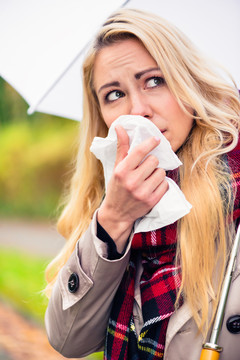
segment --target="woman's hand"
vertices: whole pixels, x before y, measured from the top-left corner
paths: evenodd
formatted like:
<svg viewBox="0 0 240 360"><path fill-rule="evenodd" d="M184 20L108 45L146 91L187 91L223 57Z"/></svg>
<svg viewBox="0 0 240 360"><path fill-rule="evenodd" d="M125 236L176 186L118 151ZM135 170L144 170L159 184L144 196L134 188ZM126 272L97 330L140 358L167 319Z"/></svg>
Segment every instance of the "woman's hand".
<svg viewBox="0 0 240 360"><path fill-rule="evenodd" d="M116 243L118 252L122 252L130 233L135 220L147 214L159 201L168 189L168 184L165 178L165 172L162 168L157 168L158 164L158 159L152 155L146 156L158 145L161 140L153 137L146 140L134 148L132 152L128 155L129 145L129 139L126 131L121 126L117 126L116 130L118 141L116 161L113 173L108 185L105 198L100 207L98 213L98 220L101 225L108 233Z"/></svg>

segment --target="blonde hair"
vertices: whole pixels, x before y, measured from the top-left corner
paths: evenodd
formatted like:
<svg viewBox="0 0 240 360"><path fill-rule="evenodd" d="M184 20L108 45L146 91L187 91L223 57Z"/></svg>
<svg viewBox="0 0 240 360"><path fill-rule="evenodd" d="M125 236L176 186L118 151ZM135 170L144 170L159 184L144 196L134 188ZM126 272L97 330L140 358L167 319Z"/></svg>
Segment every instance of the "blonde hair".
<svg viewBox="0 0 240 360"><path fill-rule="evenodd" d="M83 67L84 82L83 80L84 99L83 119L81 127L79 153L66 204L58 223L59 232L68 240L64 248L48 267L46 272L48 281L47 293L49 293L58 273L73 251L77 241L86 230L95 211L101 203L104 193L104 180L102 166L89 149L94 136L106 136L108 130L103 120L93 86L93 70L96 54L104 47L125 39L133 37L140 40L159 66L170 90L186 113L187 106L194 110L195 124L185 144L179 149L178 154L184 165L180 169L180 186L189 202L193 205L192 211L178 222L178 244L177 259L182 269L182 283L178 298L183 294L191 309L199 330L206 334L210 324L208 320L209 304L209 295L212 300L213 316L215 312L225 268L229 242L232 236L232 229L225 223L232 211L234 194L232 192L230 175L225 163L221 160L223 155L235 147L238 140L240 106L237 89L228 83L215 73L209 63L180 31L163 19L153 15L130 9L121 9L110 17L102 27L85 60ZM218 274L214 274L216 263L218 263Z"/></svg>

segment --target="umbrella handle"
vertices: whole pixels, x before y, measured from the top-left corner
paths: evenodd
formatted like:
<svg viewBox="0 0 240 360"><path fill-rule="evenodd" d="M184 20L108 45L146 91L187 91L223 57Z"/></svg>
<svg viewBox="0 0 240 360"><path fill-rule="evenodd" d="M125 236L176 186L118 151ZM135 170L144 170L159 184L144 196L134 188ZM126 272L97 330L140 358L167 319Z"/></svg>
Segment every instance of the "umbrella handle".
<svg viewBox="0 0 240 360"><path fill-rule="evenodd" d="M221 351L223 350L222 347L219 346L215 344L209 343L205 343L203 346L200 358L200 360L218 360L220 356Z"/></svg>
<svg viewBox="0 0 240 360"><path fill-rule="evenodd" d="M226 273L221 292L220 300L218 305L218 309L217 309L215 321L213 325L213 328L209 343L205 343L203 346L200 358L200 360L219 360L220 353L223 349L219 346L217 344L218 337L222 324L224 313L229 291L230 286L233 272L236 264L236 260L239 246L240 246L240 225L239 223L236 236L233 245Z"/></svg>
<svg viewBox="0 0 240 360"><path fill-rule="evenodd" d="M221 354L217 351L212 349L202 349L201 356L200 355L200 360L218 360L220 355Z"/></svg>

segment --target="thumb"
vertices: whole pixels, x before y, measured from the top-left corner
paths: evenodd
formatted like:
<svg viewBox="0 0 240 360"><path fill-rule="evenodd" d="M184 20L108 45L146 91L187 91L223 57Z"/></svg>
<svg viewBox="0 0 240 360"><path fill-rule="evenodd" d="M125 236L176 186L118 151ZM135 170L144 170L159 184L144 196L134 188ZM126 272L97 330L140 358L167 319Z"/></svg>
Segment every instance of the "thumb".
<svg viewBox="0 0 240 360"><path fill-rule="evenodd" d="M127 156L129 148L129 139L128 135L126 131L122 126L119 125L115 127L115 129L117 136L117 152L116 157L115 166L120 162Z"/></svg>

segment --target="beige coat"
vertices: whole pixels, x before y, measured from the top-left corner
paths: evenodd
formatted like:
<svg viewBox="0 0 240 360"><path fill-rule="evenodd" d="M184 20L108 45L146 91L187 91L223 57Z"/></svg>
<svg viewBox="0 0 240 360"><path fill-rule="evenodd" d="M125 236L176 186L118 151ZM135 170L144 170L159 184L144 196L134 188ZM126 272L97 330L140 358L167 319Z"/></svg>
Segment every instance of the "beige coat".
<svg viewBox="0 0 240 360"><path fill-rule="evenodd" d="M96 237L96 213L87 231L77 244L74 252L64 267L60 272L51 297L45 318L46 328L50 343L58 352L67 357L83 357L95 352L103 350L107 325L112 301L129 260L131 241L122 259L111 261L107 259L107 245ZM164 360L199 360L203 341L200 335L197 335L197 328L192 319L187 303L186 303L171 316L167 330ZM220 356L220 360L240 360L240 334L232 334L227 330L226 323L230 316L240 315L240 264L238 260L234 274L220 338L218 342L224 349ZM134 316L136 328L139 333L142 325L141 304L138 279L137 278L135 291ZM68 292L68 279L73 272L79 276L79 287L75 293ZM142 274L139 266L138 277Z"/></svg>

